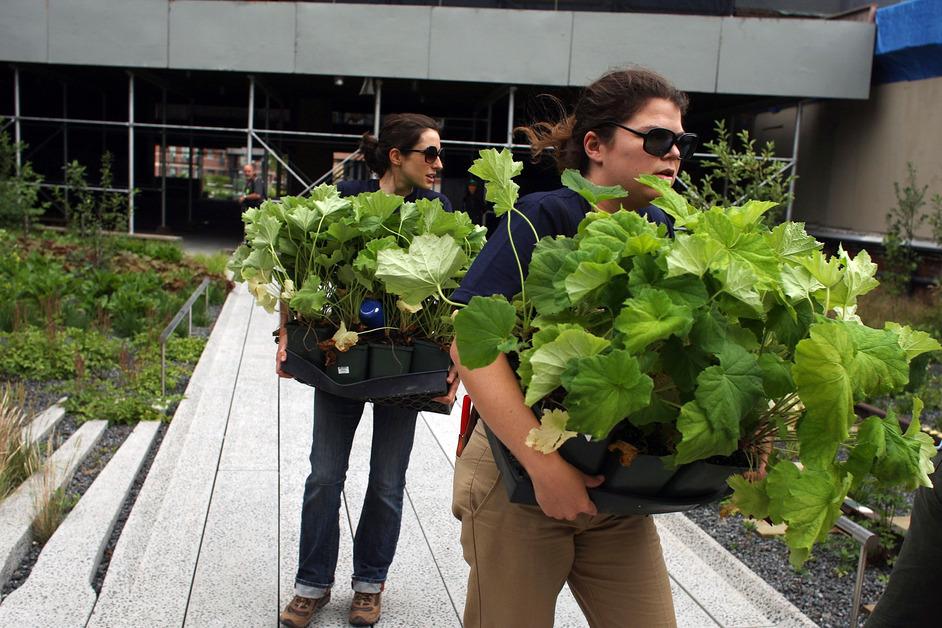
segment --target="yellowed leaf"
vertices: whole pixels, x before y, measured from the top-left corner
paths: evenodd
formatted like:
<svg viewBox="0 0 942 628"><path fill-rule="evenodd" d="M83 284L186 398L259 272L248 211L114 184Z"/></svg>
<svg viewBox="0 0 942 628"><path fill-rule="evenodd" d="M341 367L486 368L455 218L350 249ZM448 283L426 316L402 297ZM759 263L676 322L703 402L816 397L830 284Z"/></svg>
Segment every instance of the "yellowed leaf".
<svg viewBox="0 0 942 628"><path fill-rule="evenodd" d="M338 351L344 352L348 350L358 343L358 335L356 332L348 331L344 323L342 321L339 328L332 338Z"/></svg>
<svg viewBox="0 0 942 628"><path fill-rule="evenodd" d="M540 428L532 428L527 436L525 444L530 447L545 454L555 451L567 440L576 436L577 432L564 430L570 415L565 411L555 409L550 411L544 410Z"/></svg>

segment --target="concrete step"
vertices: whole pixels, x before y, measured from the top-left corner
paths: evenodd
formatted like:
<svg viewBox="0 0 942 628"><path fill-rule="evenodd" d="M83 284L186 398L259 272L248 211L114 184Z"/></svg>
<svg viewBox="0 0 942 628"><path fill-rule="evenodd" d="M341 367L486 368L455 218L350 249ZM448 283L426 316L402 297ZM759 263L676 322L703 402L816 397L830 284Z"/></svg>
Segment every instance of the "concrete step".
<svg viewBox="0 0 942 628"><path fill-rule="evenodd" d="M36 514L35 498L43 488L43 469L29 478L0 504L0 587L4 586L29 547L32 537L31 526ZM49 457L46 463L52 465L51 489L55 490L67 485L74 473L88 454L95 446L107 427L107 421L90 421L85 423L60 447Z"/></svg>
<svg viewBox="0 0 942 628"><path fill-rule="evenodd" d="M34 417L27 428L27 442L34 444L41 444L57 427L65 415L65 410L63 405L67 398L63 396L53 405Z"/></svg>
<svg viewBox="0 0 942 628"><path fill-rule="evenodd" d="M141 422L123 443L43 549L27 581L5 599L0 607L0 625L25 627L66 626L84 626L94 606L97 595L91 586L97 568L123 504L149 451L160 426L158 422Z"/></svg>
<svg viewBox="0 0 942 628"><path fill-rule="evenodd" d="M241 284L228 297L205 350L193 372L183 400L174 416L115 549L101 592L88 626L145 625L182 625L201 542L246 335L253 310L253 299Z"/></svg>

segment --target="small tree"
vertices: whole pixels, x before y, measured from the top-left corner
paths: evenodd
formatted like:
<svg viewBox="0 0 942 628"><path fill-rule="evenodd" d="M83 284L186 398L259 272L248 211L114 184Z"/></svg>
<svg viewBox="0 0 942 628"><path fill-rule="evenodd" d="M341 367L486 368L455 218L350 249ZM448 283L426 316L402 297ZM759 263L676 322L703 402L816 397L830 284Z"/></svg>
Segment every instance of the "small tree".
<svg viewBox="0 0 942 628"><path fill-rule="evenodd" d="M716 157L706 159L701 163L705 173L696 185L688 172L680 172L681 180L687 189L683 193L693 205L701 207L737 205L747 199L772 201L780 204L766 215L767 221L774 223L779 222L784 208L790 200L790 185L795 176L788 174L781 161L775 160L775 142L769 141L757 151L755 139L751 138L747 130L743 130L734 136L726 127L725 121L719 119L715 125L716 139L702 145Z"/></svg>
<svg viewBox="0 0 942 628"><path fill-rule="evenodd" d="M912 276L918 265L918 256L912 245L915 232L927 218L920 211L926 203L925 198L928 186L919 187L916 181L917 171L913 163L907 162L908 171L906 185L901 188L898 181L893 184L897 202L896 206L891 208L886 215L887 232L883 240L884 251L883 280L894 294L901 294L908 291Z"/></svg>
<svg viewBox="0 0 942 628"><path fill-rule="evenodd" d="M16 160L17 152L26 149L26 144L12 142L6 131L0 131L0 226L21 226L28 231L34 219L44 212L47 204L39 202L39 192L43 177L34 171L30 162L23 162L17 170Z"/></svg>

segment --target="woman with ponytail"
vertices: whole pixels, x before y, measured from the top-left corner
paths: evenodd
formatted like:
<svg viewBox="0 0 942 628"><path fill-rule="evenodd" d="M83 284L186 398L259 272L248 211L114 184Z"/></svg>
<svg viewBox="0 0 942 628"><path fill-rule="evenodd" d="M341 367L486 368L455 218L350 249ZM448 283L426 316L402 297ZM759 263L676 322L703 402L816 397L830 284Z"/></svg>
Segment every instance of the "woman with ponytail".
<svg viewBox="0 0 942 628"><path fill-rule="evenodd" d="M463 367L454 345L451 356L482 420L523 465L532 481L538 507L510 503L480 421L455 466L453 512L462 523L461 542L470 570L464 614L464 628L552 627L557 596L567 582L592 628L658 627L675 625L671 591L655 525L650 516L618 516L598 513L586 490L602 483L603 477L583 474L556 453L544 454L524 445L528 432L540 424L525 402L514 372L503 353L492 365L472 370ZM682 121L688 98L662 77L642 68L611 71L584 89L572 114L557 122L543 122L519 129L530 139L534 158L546 154L556 161L560 171L572 167L597 186L621 185L629 196L598 203L600 211L634 211L674 233L668 215L650 204L658 193L636 181L641 174L652 174L674 182L683 159L693 153L697 136L684 132ZM526 273L536 240L529 224L507 212L452 298L467 303L474 295L502 294L511 299L520 289L520 276L508 232L507 220L523 269ZM516 205L534 225L539 236L573 236L591 207L580 195L566 188L523 196Z"/></svg>
<svg viewBox="0 0 942 628"><path fill-rule="evenodd" d="M443 167L441 142L438 126L434 120L424 115L406 113L387 115L378 138L368 133L363 134L359 149L368 167L379 178L362 181L343 181L337 187L343 196L379 190L404 197L406 201L413 201L419 198L440 199L446 211L452 211L452 204L446 196L432 189L438 173Z"/></svg>
<svg viewBox="0 0 942 628"><path fill-rule="evenodd" d="M295 581L295 596L279 616L282 625L297 628L307 626L316 612L329 602L339 550L339 518L340 500L354 435L364 410L364 402L342 398L318 389L314 397L313 436L310 457L311 471L306 481L302 507L298 569ZM400 529L406 472L413 443L417 412L406 408L374 405L369 481L354 540L352 586L354 593L349 614L349 624L362 626L376 624L381 614L380 600L388 570L394 557ZM365 133L359 147L367 166L380 178L363 181L343 181L338 186L341 195L347 196L380 190L413 201L419 198L440 200L447 211L452 211L452 204L446 196L432 190L437 174L442 168L442 152L438 126L432 118L417 114L393 114L386 117L379 138ZM287 310L283 309L276 371L280 377L292 377L280 369L286 357L287 337L284 326L287 321ZM450 390L447 401L452 401L457 387L455 371L449 375Z"/></svg>

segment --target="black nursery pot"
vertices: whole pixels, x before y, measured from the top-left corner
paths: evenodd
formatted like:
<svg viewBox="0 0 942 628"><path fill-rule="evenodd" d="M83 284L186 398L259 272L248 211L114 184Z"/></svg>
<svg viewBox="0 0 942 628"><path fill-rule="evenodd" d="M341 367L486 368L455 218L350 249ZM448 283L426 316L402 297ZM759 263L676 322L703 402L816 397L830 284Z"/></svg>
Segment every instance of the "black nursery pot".
<svg viewBox="0 0 942 628"><path fill-rule="evenodd" d="M312 327L296 321L290 321L285 326L287 337L287 345L294 353L321 368L324 363L324 352L317 344L331 338L335 332L334 328L326 327Z"/></svg>
<svg viewBox="0 0 942 628"><path fill-rule="evenodd" d="M451 365L451 361L449 353L441 348L438 344L424 340L415 340L413 350L410 372L415 373L419 373L443 370L448 370Z"/></svg>
<svg viewBox="0 0 942 628"><path fill-rule="evenodd" d="M613 452L607 458L605 464L605 481L601 487L611 491L649 497L657 495L675 474L676 469L665 466L660 457L651 455L637 455L629 466L623 466L620 461L620 456L617 452Z"/></svg>
<svg viewBox="0 0 942 628"><path fill-rule="evenodd" d="M399 345L373 343L369 344L369 355L368 378L372 379L400 375L410 372L410 367L413 356L413 348Z"/></svg>
<svg viewBox="0 0 942 628"><path fill-rule="evenodd" d="M349 384L363 381L367 377L369 361L369 346L357 344L344 352L336 351L337 361L329 367L325 367L325 371L332 380L340 384Z"/></svg>
<svg viewBox="0 0 942 628"><path fill-rule="evenodd" d="M567 440L558 450L562 458L584 473L592 475L602 473L608 453L608 446L611 442L611 438L600 440L587 441L584 436L578 435Z"/></svg>
<svg viewBox="0 0 942 628"><path fill-rule="evenodd" d="M748 470L748 466L742 466L734 463L724 464L717 462L697 461L680 467L675 475L664 488L662 495L671 498L698 498L717 493L727 487L726 481L731 476Z"/></svg>

